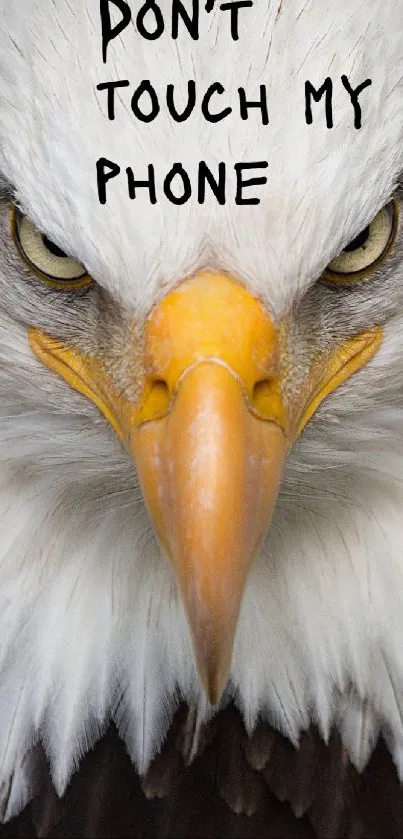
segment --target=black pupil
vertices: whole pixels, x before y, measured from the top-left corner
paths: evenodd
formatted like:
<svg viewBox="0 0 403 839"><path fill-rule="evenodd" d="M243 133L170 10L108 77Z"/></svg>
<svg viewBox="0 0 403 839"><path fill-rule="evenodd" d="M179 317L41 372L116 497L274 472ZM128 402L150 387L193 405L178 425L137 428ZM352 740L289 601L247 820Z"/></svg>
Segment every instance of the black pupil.
<svg viewBox="0 0 403 839"><path fill-rule="evenodd" d="M42 237L44 244L51 254L57 257L62 258L67 258L67 254L56 245L44 234Z"/></svg>
<svg viewBox="0 0 403 839"><path fill-rule="evenodd" d="M369 238L370 228L368 225L363 231L344 248L344 252L351 252L360 248L364 246Z"/></svg>

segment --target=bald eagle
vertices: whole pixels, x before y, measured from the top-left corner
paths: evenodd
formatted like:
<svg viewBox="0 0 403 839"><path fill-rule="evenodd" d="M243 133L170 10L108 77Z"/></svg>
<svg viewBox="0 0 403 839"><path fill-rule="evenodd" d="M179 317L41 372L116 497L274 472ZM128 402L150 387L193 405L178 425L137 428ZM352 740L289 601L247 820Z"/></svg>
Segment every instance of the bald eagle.
<svg viewBox="0 0 403 839"><path fill-rule="evenodd" d="M104 56L101 46L105 20L92 0L0 0L0 814L5 835L160 836L378 836L403 832L403 558L403 180L403 20L400 0L281 0L255 1L243 9L236 39L217 2L200 9L200 38L182 29L176 39L167 25L159 38L147 39L134 20L139 8L157 7L167 20L173 3L130 3L107 3L113 33ZM200 104L179 121L163 106L153 120L139 118L139 97L130 105L133 91L146 80L162 103L168 85L174 85L176 110L184 111L191 90L199 97L220 80L208 113L227 107L226 117L211 122ZM204 171L203 201L195 189L178 201L178 181L163 181L175 166L185 190ZM115 90L113 120L108 112L105 83L129 81ZM361 124L343 79L360 94ZM150 164L161 192L150 201ZM324 115L328 91L333 92L331 125ZM222 162L227 176L225 200L219 180ZM266 167L249 173L238 164ZM262 115L262 85L269 117Z"/></svg>

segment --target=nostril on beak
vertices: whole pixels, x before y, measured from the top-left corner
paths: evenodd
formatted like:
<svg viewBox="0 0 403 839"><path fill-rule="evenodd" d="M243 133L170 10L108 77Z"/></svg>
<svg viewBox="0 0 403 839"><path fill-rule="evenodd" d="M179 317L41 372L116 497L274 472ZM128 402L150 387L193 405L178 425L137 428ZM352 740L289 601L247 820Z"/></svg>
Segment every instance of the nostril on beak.
<svg viewBox="0 0 403 839"><path fill-rule="evenodd" d="M277 395L278 391L278 378L274 376L257 381L253 387L252 394L252 408L258 413L264 415L266 414L272 402L274 395Z"/></svg>
<svg viewBox="0 0 403 839"><path fill-rule="evenodd" d="M166 381L160 378L155 378L149 383L147 396L144 402L143 411L144 417L148 419L156 419L159 417L163 416L168 412L172 399L172 395L169 387Z"/></svg>

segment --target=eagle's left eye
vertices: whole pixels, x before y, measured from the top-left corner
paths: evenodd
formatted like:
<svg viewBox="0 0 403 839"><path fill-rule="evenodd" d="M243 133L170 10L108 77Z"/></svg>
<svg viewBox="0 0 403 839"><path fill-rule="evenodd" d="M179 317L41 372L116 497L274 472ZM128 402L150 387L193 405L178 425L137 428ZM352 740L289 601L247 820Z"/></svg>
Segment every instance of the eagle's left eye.
<svg viewBox="0 0 403 839"><path fill-rule="evenodd" d="M65 253L34 226L32 222L14 206L11 212L11 223L13 235L18 251L30 270L40 279L52 286L66 290L79 289L89 285L92 281L83 265L79 263Z"/></svg>
<svg viewBox="0 0 403 839"><path fill-rule="evenodd" d="M389 252L393 242L397 226L397 204L394 200L383 208L366 228L346 246L342 252L329 264L325 274L325 280L336 283L351 282L369 275L374 271Z"/></svg>

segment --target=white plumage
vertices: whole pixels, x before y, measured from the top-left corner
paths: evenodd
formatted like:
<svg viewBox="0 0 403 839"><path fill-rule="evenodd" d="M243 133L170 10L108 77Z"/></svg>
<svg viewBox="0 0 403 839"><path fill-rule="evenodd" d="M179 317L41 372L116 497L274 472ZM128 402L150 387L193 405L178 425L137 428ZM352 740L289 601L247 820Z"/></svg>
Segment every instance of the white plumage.
<svg viewBox="0 0 403 839"><path fill-rule="evenodd" d="M401 10L399 0L347 2L257 1L245 17L245 35L236 44L219 24L218 10L204 19L200 41L162 39L144 43L131 27L109 47L108 66L102 64L100 25L95 4L26 0L18 5L0 1L0 172L24 212L51 240L78 259L127 316L143 317L152 303L186 276L206 267L230 272L261 299L278 320L301 304L331 259L368 224L396 190L403 167L403 59ZM80 335L90 344L99 319L98 310L39 291L22 270L10 238L7 201L0 205L0 660L0 779L7 803L4 819L18 812L32 793L26 754L39 738L44 742L57 792L61 793L81 756L114 718L136 765L143 772L161 743L180 698L197 707L200 721L212 713L199 683L185 614L172 572L155 543L132 464L97 409L36 360L27 342L28 325ZM403 778L403 487L403 291L403 239L400 225L392 258L372 281L342 297L342 317L359 328L382 322L383 344L370 363L326 399L290 453L272 527L248 579L237 629L230 680L223 702L234 695L250 731L261 713L294 742L313 720L325 738L336 723L353 762L363 768L381 731ZM110 187L107 206L96 199L95 159L104 155L143 174L151 160L162 174L179 158L190 172L199 161L269 160L268 181L257 207L190 203L177 208L162 201L151 207L145 194L130 203L120 183ZM265 127L253 113L245 123L234 117L211 127L197 114L178 126L161 113L153 125L139 124L122 104L109 124L95 86L111 76L138 82L147 77L162 91L167 80L183 90L191 77L203 88L219 78L231 102L242 83L254 98L263 79L267 87L271 123ZM319 104L311 127L304 120L304 80L319 86L329 74L334 80L334 129L326 129ZM344 73L356 84L370 77L373 85L362 95L363 128L354 130L352 106L339 82Z"/></svg>

